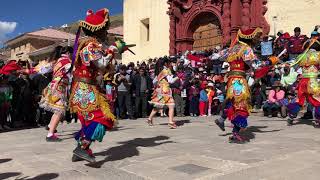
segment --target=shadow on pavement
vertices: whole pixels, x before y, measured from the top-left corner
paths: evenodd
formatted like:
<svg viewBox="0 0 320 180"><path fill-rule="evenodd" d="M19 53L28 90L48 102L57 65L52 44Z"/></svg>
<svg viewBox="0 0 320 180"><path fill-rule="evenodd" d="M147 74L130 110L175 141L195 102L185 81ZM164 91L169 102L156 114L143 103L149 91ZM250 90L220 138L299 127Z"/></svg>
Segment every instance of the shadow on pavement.
<svg viewBox="0 0 320 180"><path fill-rule="evenodd" d="M125 128L122 126L118 126L120 127L114 127L111 131L111 132L114 131L120 131L133 129L135 128Z"/></svg>
<svg viewBox="0 0 320 180"><path fill-rule="evenodd" d="M136 156L139 156L139 152L137 148L140 147L153 147L169 143L175 143L172 141L168 141L169 137L165 136L155 136L157 137L145 138L135 138L135 139L123 142L119 142L118 144L122 144L121 145L108 149L108 150L93 154L96 156L106 156L104 160L100 161L95 162L97 163L92 164L88 164L86 165L92 167L96 168L100 168L105 162L112 161L116 161ZM163 141L161 142L156 142L158 141Z"/></svg>
<svg viewBox="0 0 320 180"><path fill-rule="evenodd" d="M281 131L282 129L271 130L267 131L261 130L262 129L268 128L268 126L251 126L249 127L244 131L240 133L245 139L249 141L253 139L255 139L255 133L268 133Z"/></svg>
<svg viewBox="0 0 320 180"><path fill-rule="evenodd" d="M8 129L6 129L0 130L0 133L4 133L16 131L20 131L24 130L33 129L42 128L38 126L25 126L23 127L17 127L13 128L11 127Z"/></svg>
<svg viewBox="0 0 320 180"><path fill-rule="evenodd" d="M27 176L28 177L16 178L16 180L48 180L55 179L60 175L56 173L44 173L46 174L41 174L37 176L31 178Z"/></svg>
<svg viewBox="0 0 320 180"><path fill-rule="evenodd" d="M5 159L0 159L0 164L3 163L5 163L11 161L13 159L7 158Z"/></svg>
<svg viewBox="0 0 320 180"><path fill-rule="evenodd" d="M21 175L21 173L17 172L9 172L5 173L0 173L0 179L3 180L1 179L6 179L17 176Z"/></svg>
<svg viewBox="0 0 320 180"><path fill-rule="evenodd" d="M15 176L19 176L23 173L17 172L9 172L5 173L0 173L0 179L3 180L1 179L6 179L15 177L17 178L14 178L14 179L19 180L49 180L57 178L60 175L56 173L49 173L41 174L37 176L33 177L32 178L28 176L24 177L18 177Z"/></svg>
<svg viewBox="0 0 320 180"><path fill-rule="evenodd" d="M281 131L282 129L271 130L267 131L261 130L262 129L268 128L268 126L252 126L248 127L245 131L240 132L240 135L244 138L249 142L251 141L249 140L255 139L256 134L254 133L269 133ZM231 133L225 133L227 134L218 135L221 136L228 136L233 134Z"/></svg>
<svg viewBox="0 0 320 180"><path fill-rule="evenodd" d="M303 124L311 126L313 126L313 120L311 119L298 119L294 121L293 125L299 125Z"/></svg>
<svg viewBox="0 0 320 180"><path fill-rule="evenodd" d="M271 122L278 122L276 121L281 122L281 121L285 122L288 120L286 119L277 119L272 118L268 119L258 120L259 121L266 122L270 121Z"/></svg>
<svg viewBox="0 0 320 180"><path fill-rule="evenodd" d="M176 125L179 126L183 126L184 124L188 124L192 122L189 120L178 120L180 121L176 121ZM158 125L166 125L167 127L168 123L162 123Z"/></svg>

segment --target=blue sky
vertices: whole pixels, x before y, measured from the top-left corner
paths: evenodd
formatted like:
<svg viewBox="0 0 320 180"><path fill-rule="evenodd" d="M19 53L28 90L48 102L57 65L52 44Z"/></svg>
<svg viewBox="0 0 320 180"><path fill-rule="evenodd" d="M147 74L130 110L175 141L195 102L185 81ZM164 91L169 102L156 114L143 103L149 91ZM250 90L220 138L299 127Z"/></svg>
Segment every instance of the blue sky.
<svg viewBox="0 0 320 180"><path fill-rule="evenodd" d="M0 48L2 43L2 42L17 35L39 29L42 27L56 26L60 26L64 24L76 21L85 18L86 12L89 9L97 10L105 7L109 9L110 15L114 15L121 14L123 10L122 3L123 5L123 0L2 0L0 8Z"/></svg>

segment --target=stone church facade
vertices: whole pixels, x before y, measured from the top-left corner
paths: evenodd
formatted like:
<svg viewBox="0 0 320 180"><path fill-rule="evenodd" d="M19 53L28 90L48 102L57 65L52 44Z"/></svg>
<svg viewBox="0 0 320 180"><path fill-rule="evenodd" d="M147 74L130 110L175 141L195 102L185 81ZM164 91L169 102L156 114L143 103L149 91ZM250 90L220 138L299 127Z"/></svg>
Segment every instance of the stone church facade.
<svg viewBox="0 0 320 180"><path fill-rule="evenodd" d="M273 34L280 29L292 33L294 27L298 26L302 27L303 32L309 35L315 25L320 24L317 21L317 9L320 9L320 1L310 0L124 0L124 40L131 44L138 45L132 49L137 53L136 57L126 52L123 56L123 63L148 59L165 55L173 55L181 51L190 50L203 50L212 48L218 45L222 46L231 42L235 37L239 28L247 29L253 27L261 27L265 34Z"/></svg>

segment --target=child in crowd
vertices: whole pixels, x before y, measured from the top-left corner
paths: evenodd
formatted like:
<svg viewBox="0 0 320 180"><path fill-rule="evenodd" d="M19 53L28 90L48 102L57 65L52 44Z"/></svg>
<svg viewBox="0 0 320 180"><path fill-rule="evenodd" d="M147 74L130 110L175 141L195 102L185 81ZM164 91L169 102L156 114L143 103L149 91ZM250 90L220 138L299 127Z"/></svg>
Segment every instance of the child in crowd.
<svg viewBox="0 0 320 180"><path fill-rule="evenodd" d="M207 85L205 81L203 81L202 85L201 83L201 88L202 90L200 91L199 106L200 116L207 116L206 114L208 102L208 93L206 87Z"/></svg>
<svg viewBox="0 0 320 180"><path fill-rule="evenodd" d="M112 80L109 75L110 74L106 74L104 77L105 82L106 86L105 84L106 92L106 98L110 107L110 109L114 114L115 112L115 103L117 96L116 89L115 85L114 85Z"/></svg>
<svg viewBox="0 0 320 180"><path fill-rule="evenodd" d="M213 97L212 106L212 113L211 111L212 115L219 115L219 114L221 110L221 105L220 101L216 96L214 99Z"/></svg>
<svg viewBox="0 0 320 180"><path fill-rule="evenodd" d="M197 83L195 82L193 82L193 83L189 90L189 103L190 101L189 106L189 112L191 117L196 117L199 113L199 112L198 108L194 108L199 106L199 87Z"/></svg>
<svg viewBox="0 0 320 180"><path fill-rule="evenodd" d="M287 116L288 109L288 105L290 104L294 104L297 100L295 96L295 92L293 91L289 91L286 93L286 97L281 101L282 106L280 111L281 111L282 116L285 117Z"/></svg>
<svg viewBox="0 0 320 180"><path fill-rule="evenodd" d="M214 84L210 82L208 85L207 92L208 92L207 97L208 95L208 116L209 116L213 115L211 114L212 106L213 99L215 95L214 86Z"/></svg>

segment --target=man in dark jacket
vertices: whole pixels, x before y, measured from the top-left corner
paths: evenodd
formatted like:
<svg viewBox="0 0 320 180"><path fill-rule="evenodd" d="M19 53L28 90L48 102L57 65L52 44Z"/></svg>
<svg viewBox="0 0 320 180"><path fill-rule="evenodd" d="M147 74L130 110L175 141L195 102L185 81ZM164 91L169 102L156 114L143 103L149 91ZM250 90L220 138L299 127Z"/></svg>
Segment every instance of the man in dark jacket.
<svg viewBox="0 0 320 180"><path fill-rule="evenodd" d="M128 112L129 119L135 119L132 108L132 100L131 102L132 97L131 88L132 84L132 80L131 75L127 73L127 68L125 65L121 65L119 72L121 72L117 75L115 80L118 85L117 90L118 104L120 112L120 117L121 119L125 119L126 115L126 112Z"/></svg>
<svg viewBox="0 0 320 180"><path fill-rule="evenodd" d="M50 73L41 74L37 74L33 79L34 88L35 92L34 92L37 102L39 102L41 98L43 90L46 88L51 81L52 79L52 72L48 72ZM51 112L47 111L42 108L39 107L38 104L36 104L37 108L39 108L40 112L39 122L38 123L43 126L45 126L49 124L52 114Z"/></svg>
<svg viewBox="0 0 320 180"><path fill-rule="evenodd" d="M142 118L146 118L147 116L147 106L149 93L151 92L152 88L152 82L151 78L147 75L144 68L142 67L139 68L139 73L134 76L133 80L133 84L132 86L133 90L133 94L135 97L135 109L136 117L138 117L142 116ZM140 109L140 105L141 107L141 112Z"/></svg>

